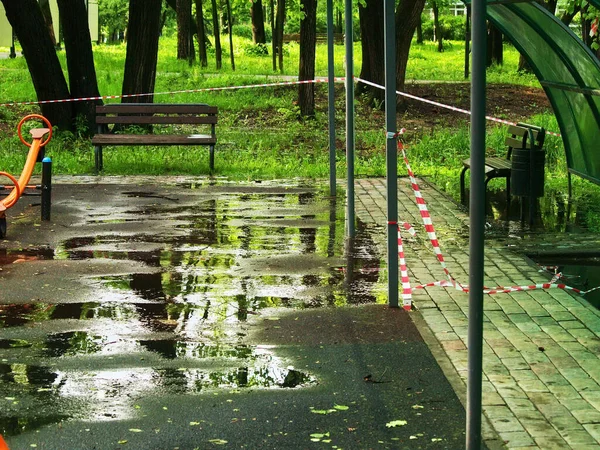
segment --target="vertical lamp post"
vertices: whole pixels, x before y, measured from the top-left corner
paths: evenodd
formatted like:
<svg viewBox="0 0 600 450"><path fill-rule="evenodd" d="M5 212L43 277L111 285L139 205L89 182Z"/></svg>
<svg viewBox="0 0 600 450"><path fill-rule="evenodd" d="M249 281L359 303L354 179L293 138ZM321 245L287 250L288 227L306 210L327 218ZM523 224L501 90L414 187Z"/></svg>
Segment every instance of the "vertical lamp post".
<svg viewBox="0 0 600 450"><path fill-rule="evenodd" d="M385 24L384 28L385 42L385 95L386 133L386 165L387 187L387 212L388 224L387 235L388 295L388 306L393 307L398 307L398 227L397 222L398 218L397 179L396 110L396 68L395 45L395 0L385 0L384 7Z"/></svg>
<svg viewBox="0 0 600 450"><path fill-rule="evenodd" d="M355 145L354 128L354 102L353 57L353 27L352 0L345 0L345 24L346 86L346 148L347 170L347 216L348 226L347 230L348 236L351 239L355 237L355 217L354 162L354 149Z"/></svg>
<svg viewBox="0 0 600 450"><path fill-rule="evenodd" d="M485 199L485 189L484 182L486 121L485 117L486 101L486 40L487 36L486 23L486 0L473 0L471 8L472 16L472 40L471 117L471 150L470 201L469 284L468 351L467 410L466 450L480 450L482 442L481 436L482 398L482 358L483 336L483 293L484 251Z"/></svg>

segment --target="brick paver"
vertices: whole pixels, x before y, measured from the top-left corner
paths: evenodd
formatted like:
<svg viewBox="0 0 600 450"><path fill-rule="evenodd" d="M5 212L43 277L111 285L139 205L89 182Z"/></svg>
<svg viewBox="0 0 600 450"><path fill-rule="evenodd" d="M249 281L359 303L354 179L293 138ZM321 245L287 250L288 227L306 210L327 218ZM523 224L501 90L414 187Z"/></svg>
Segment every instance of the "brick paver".
<svg viewBox="0 0 600 450"><path fill-rule="evenodd" d="M507 448L547 449L552 448L600 448L600 313L583 299L569 292L553 289L484 296L483 410L488 421ZM416 292L413 297L415 309L433 333L463 383L458 385L466 390L468 295L454 290L435 287ZM437 232L448 268L455 278L464 285L468 283L468 214L425 182L419 183ZM412 285L445 279L427 239L408 179L400 178L398 182L398 198L399 220L411 223L419 233L415 238L406 235L404 248ZM511 250L511 243L507 240L486 240L485 257L485 286L539 284L548 281L525 257ZM383 254L386 254L386 185L384 179L361 179L356 181L356 210L357 218L380 232L377 238ZM544 244L586 248L590 243L584 238L572 243L566 235L548 236ZM457 394L464 399L464 391Z"/></svg>

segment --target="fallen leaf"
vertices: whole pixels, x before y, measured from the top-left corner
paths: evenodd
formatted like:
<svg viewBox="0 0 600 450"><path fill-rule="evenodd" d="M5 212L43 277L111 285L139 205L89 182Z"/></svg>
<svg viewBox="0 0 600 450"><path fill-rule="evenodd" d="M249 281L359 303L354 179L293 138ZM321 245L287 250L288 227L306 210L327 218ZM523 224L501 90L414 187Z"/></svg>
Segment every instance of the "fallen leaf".
<svg viewBox="0 0 600 450"><path fill-rule="evenodd" d="M131 432L138 433L143 432L143 430L135 428L132 428L128 430Z"/></svg>
<svg viewBox="0 0 600 450"><path fill-rule="evenodd" d="M337 410L344 411L349 409L349 407L344 405L339 405L335 404L334 407Z"/></svg>
<svg viewBox="0 0 600 450"><path fill-rule="evenodd" d="M125 444L129 441L125 440L122 440L118 441L118 444Z"/></svg>
<svg viewBox="0 0 600 450"><path fill-rule="evenodd" d="M395 427L397 427L407 425L407 421L405 420L397 420L393 421L386 423L386 427L390 428Z"/></svg>
<svg viewBox="0 0 600 450"><path fill-rule="evenodd" d="M218 445L223 445L228 443L228 441L221 439L212 439L208 442Z"/></svg>

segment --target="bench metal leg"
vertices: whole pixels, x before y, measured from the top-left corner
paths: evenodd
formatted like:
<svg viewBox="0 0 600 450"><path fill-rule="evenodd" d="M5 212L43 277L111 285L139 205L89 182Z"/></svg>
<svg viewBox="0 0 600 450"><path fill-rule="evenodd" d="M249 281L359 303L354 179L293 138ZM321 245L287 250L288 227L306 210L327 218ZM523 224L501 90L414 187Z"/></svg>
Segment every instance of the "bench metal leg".
<svg viewBox="0 0 600 450"><path fill-rule="evenodd" d="M214 172L214 150L215 146L210 144L209 166L209 170L211 174Z"/></svg>
<svg viewBox="0 0 600 450"><path fill-rule="evenodd" d="M103 163L102 146L95 146L95 173L98 174L102 169L103 171Z"/></svg>
<svg viewBox="0 0 600 450"><path fill-rule="evenodd" d="M509 175L507 178L506 176L506 197L507 209L507 213L510 209L511 197L511 183L510 181L511 179Z"/></svg>
<svg viewBox="0 0 600 450"><path fill-rule="evenodd" d="M460 176L460 201L462 205L466 205L465 181L465 174L467 170L469 167L465 166L462 170Z"/></svg>

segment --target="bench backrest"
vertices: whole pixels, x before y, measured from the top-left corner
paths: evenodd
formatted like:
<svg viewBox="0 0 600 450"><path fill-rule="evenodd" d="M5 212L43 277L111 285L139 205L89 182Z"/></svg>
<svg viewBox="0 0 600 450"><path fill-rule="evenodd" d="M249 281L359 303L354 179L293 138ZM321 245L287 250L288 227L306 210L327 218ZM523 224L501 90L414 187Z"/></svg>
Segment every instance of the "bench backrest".
<svg viewBox="0 0 600 450"><path fill-rule="evenodd" d="M96 122L99 126L111 124L209 124L213 125L217 123L217 119L218 107L202 104L163 104L157 103L122 103L118 104L96 105Z"/></svg>
<svg viewBox="0 0 600 450"><path fill-rule="evenodd" d="M300 41L300 33L293 33L291 34L284 34L283 39L283 43L296 42ZM340 44L344 43L344 33L333 33L334 44ZM321 43L327 43L327 33L316 33L316 42Z"/></svg>
<svg viewBox="0 0 600 450"><path fill-rule="evenodd" d="M533 141L535 148L542 149L544 142L546 133L544 128L532 125L522 123L518 123L516 126L514 125L509 126L508 131L508 135L505 142L508 148L507 158L510 159L511 155L513 149L532 149L532 141L530 137L530 132L533 136Z"/></svg>

